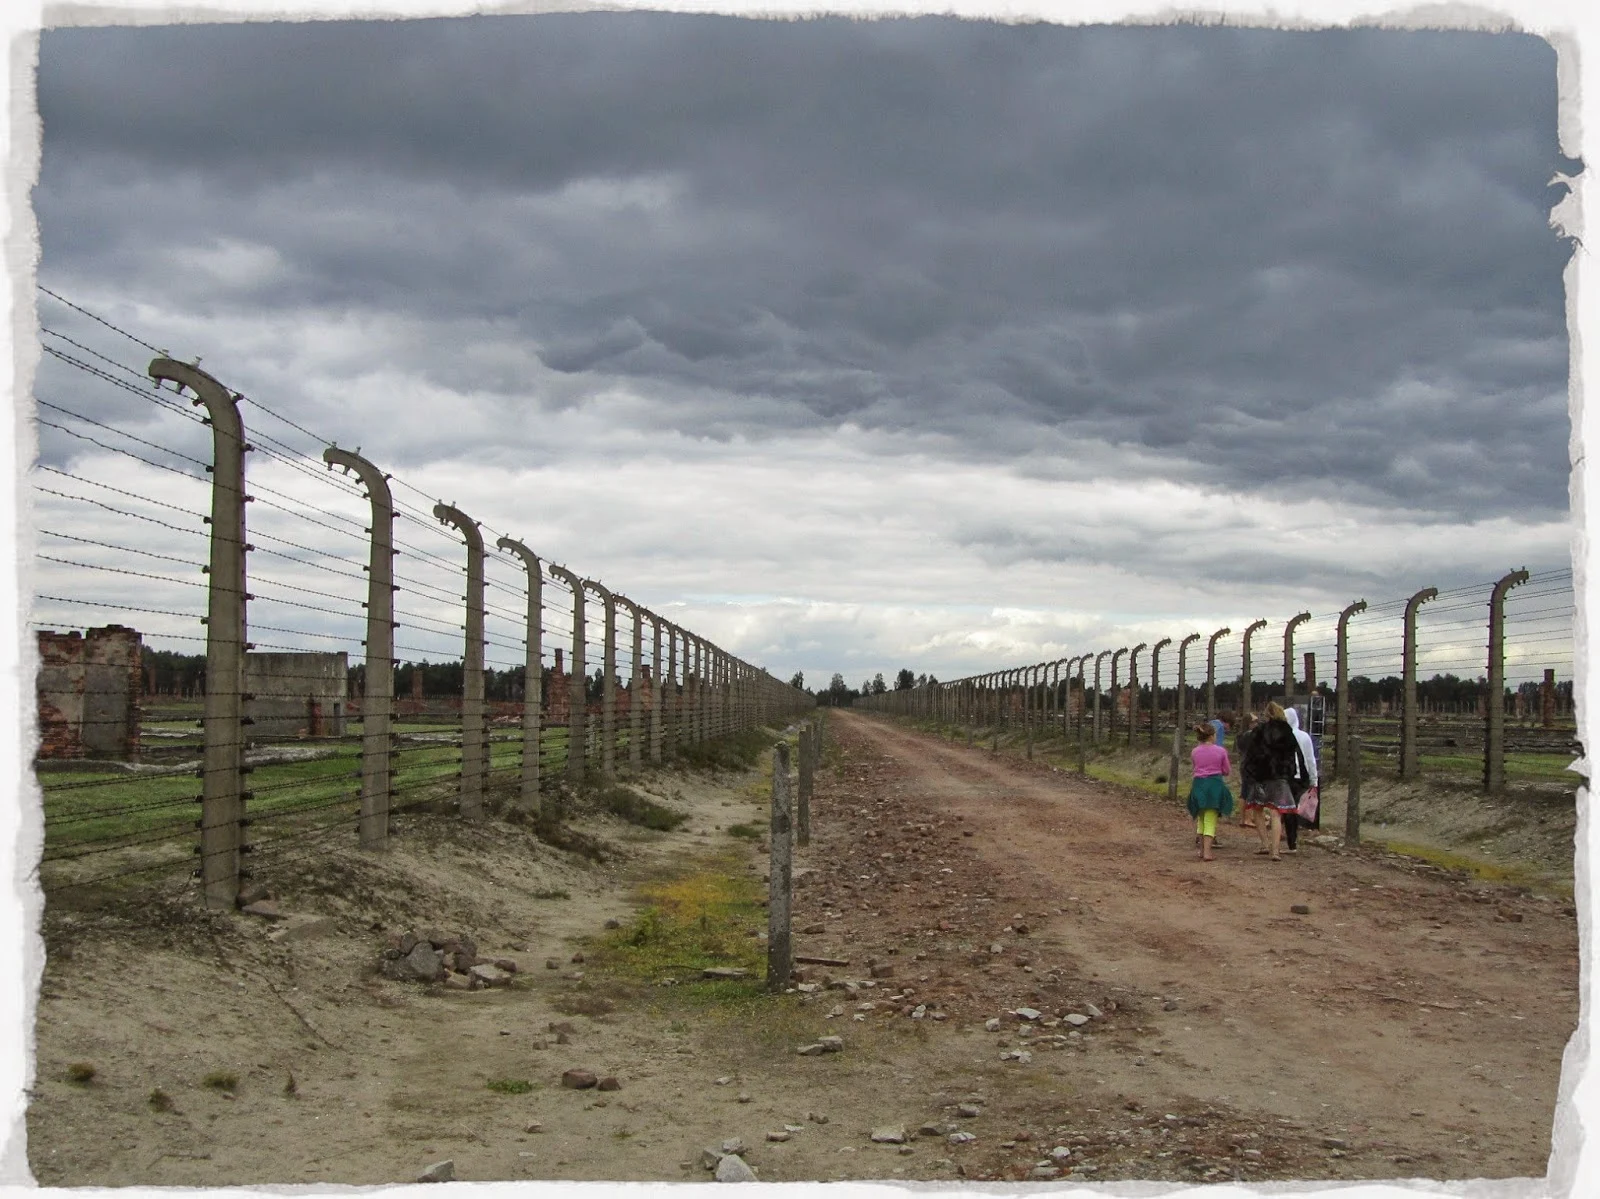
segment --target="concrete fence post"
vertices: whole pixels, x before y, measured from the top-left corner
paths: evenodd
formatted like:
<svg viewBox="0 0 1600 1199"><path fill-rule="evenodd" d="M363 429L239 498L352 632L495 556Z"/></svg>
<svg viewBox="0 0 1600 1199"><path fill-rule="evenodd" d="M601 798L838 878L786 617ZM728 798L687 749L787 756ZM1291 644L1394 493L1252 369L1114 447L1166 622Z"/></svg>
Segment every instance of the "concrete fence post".
<svg viewBox="0 0 1600 1199"><path fill-rule="evenodd" d="M1168 797L1170 803L1177 800L1179 774L1181 767L1181 740L1183 733L1181 726L1175 726L1172 734L1169 758L1168 781Z"/></svg>
<svg viewBox="0 0 1600 1199"><path fill-rule="evenodd" d="M1419 591L1408 600L1404 611L1402 678L1402 718L1399 775L1403 778L1414 778L1420 769L1417 743L1416 623L1417 611L1421 604L1437 596L1437 588L1428 587Z"/></svg>
<svg viewBox="0 0 1600 1199"><path fill-rule="evenodd" d="M245 481L244 453L248 450L235 395L205 371L163 356L151 360L147 371L153 380L171 382L196 394L195 404L205 406L213 433L213 446L206 627L206 679L203 714L202 782L199 855L202 900L208 908L232 908L238 896L245 846L244 733L244 665L246 648Z"/></svg>
<svg viewBox="0 0 1600 1199"><path fill-rule="evenodd" d="M629 705L629 736L628 759L630 773L636 775L641 772L643 763L643 704L644 692L642 671L643 649L643 635L640 606L629 599L619 595L616 601L628 609L632 621L631 668L628 687Z"/></svg>
<svg viewBox="0 0 1600 1199"><path fill-rule="evenodd" d="M1293 616L1285 625L1283 644L1284 656L1284 668L1283 679L1285 691L1285 703L1286 707L1290 696L1296 695L1296 686L1294 672L1294 632L1297 627L1311 619L1311 613L1307 611Z"/></svg>
<svg viewBox="0 0 1600 1199"><path fill-rule="evenodd" d="M335 466L355 474L367 491L371 514L368 589L362 717L363 730L359 842L363 849L379 849L386 846L391 793L391 762L394 748L391 730L394 690L393 621L393 505L386 475L367 459L335 446L325 449L323 457L330 470Z"/></svg>
<svg viewBox="0 0 1600 1199"><path fill-rule="evenodd" d="M1341 613L1336 628L1335 685L1335 747L1333 777L1338 778L1344 771L1350 748L1351 726L1351 710L1348 691L1348 623L1351 617L1367 608L1366 600L1359 600L1347 606Z"/></svg>
<svg viewBox="0 0 1600 1199"><path fill-rule="evenodd" d="M1107 741L1114 741L1116 737L1116 722L1121 692L1119 685L1119 657L1129 652L1127 646L1112 653L1109 686L1109 708L1107 722Z"/></svg>
<svg viewBox="0 0 1600 1199"><path fill-rule="evenodd" d="M1172 643L1172 638L1163 638L1153 646L1151 658L1151 686L1152 696L1149 744L1153 750L1158 743L1159 714L1161 710L1160 693L1160 678L1159 671L1161 650Z"/></svg>
<svg viewBox="0 0 1600 1199"><path fill-rule="evenodd" d="M601 598L603 612L601 722L601 774L608 783L616 777L616 743L617 739L616 698L617 669L616 656L616 599L612 592L598 582L586 579L584 584Z"/></svg>
<svg viewBox="0 0 1600 1199"><path fill-rule="evenodd" d="M1136 662L1138 653L1147 647L1147 643L1139 643L1130 650L1128 679L1129 703L1127 742L1128 747L1133 748L1138 724L1139 704L1139 688Z"/></svg>
<svg viewBox="0 0 1600 1199"><path fill-rule="evenodd" d="M1530 573L1524 569L1511 572L1498 581L1491 595L1487 671L1487 694L1485 698L1485 751L1483 771L1484 790L1492 794L1502 792L1505 785L1504 756L1504 719L1505 713L1504 690L1504 602L1509 589L1528 581Z"/></svg>
<svg viewBox="0 0 1600 1199"><path fill-rule="evenodd" d="M1252 639L1255 632L1268 624L1268 620L1260 619L1247 626L1242 634L1242 664L1240 702L1240 712L1253 711L1252 651Z"/></svg>
<svg viewBox="0 0 1600 1199"><path fill-rule="evenodd" d="M1202 634L1193 633L1183 638L1180 644L1178 662L1178 680L1176 689L1175 726L1181 730L1187 725L1187 687L1186 660L1188 645L1201 639ZM1214 671L1214 648L1208 651L1208 672Z"/></svg>
<svg viewBox="0 0 1600 1199"><path fill-rule="evenodd" d="M484 703L484 545L477 523L454 506L438 503L432 511L440 523L455 527L465 539L467 550L467 576L463 670L460 812L465 819L474 820L482 818L487 756L487 732Z"/></svg>
<svg viewBox="0 0 1600 1199"><path fill-rule="evenodd" d="M1346 772L1347 791L1345 821L1345 840L1348 845L1359 846L1361 839L1360 826L1361 744L1359 736L1352 735L1349 739L1350 756Z"/></svg>
<svg viewBox="0 0 1600 1199"><path fill-rule="evenodd" d="M522 720L521 783L520 803L524 811L539 811L542 819L544 814L540 808L540 767L543 681L542 674L542 570L539 558L520 541L502 535L497 542L497 548L513 554L522 561L528 581L525 644L525 673Z"/></svg>
<svg viewBox="0 0 1600 1199"><path fill-rule="evenodd" d="M566 773L571 783L578 784L584 780L585 771L587 711L586 670L586 624L583 580L565 567L551 565L547 568L551 575L560 578L570 586L573 602L573 626L569 683L569 702ZM554 819L559 821L563 814L558 800L554 807Z"/></svg>
<svg viewBox="0 0 1600 1199"><path fill-rule="evenodd" d="M1212 634L1208 642L1207 659L1206 706L1206 716L1208 720L1216 717L1217 711L1215 697L1215 650L1217 641L1231 632L1230 628L1225 627Z"/></svg>
<svg viewBox="0 0 1600 1199"><path fill-rule="evenodd" d="M1079 774L1086 775L1087 765L1085 742L1085 734L1089 723L1088 718L1089 699L1085 688L1086 674L1086 665L1091 655L1085 654L1080 657L1078 663L1078 676L1080 703L1077 725L1077 762ZM1094 717L1096 736L1098 733L1098 714ZM1099 658L1096 658L1096 680L1099 673Z"/></svg>
<svg viewBox="0 0 1600 1199"><path fill-rule="evenodd" d="M1102 681L1102 663L1106 658L1111 656L1112 651L1101 651L1094 658L1094 678L1092 722L1092 739L1095 745L1099 745L1101 738L1101 703Z"/></svg>
<svg viewBox="0 0 1600 1199"><path fill-rule="evenodd" d="M653 642L651 666L652 701L650 711L649 733L650 759L652 764L659 765L662 760L663 705L665 701L665 681L662 668L662 621L655 613L648 612L652 624Z"/></svg>
<svg viewBox="0 0 1600 1199"><path fill-rule="evenodd" d="M774 747L769 850L769 865L767 985L768 990L780 990L787 986L793 969L791 919L792 895L792 819L788 744L781 742Z"/></svg>
<svg viewBox="0 0 1600 1199"><path fill-rule="evenodd" d="M814 773L816 762L816 746L818 734L812 722L806 722L800 727L798 754L798 799L797 826L798 842L802 847L810 844L810 806L814 783Z"/></svg>

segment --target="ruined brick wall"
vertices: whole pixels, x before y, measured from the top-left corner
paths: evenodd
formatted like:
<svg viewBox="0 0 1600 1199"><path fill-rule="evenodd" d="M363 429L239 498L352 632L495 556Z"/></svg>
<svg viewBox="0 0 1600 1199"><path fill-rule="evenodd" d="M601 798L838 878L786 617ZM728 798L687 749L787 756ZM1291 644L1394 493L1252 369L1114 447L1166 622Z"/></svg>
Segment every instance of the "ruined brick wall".
<svg viewBox="0 0 1600 1199"><path fill-rule="evenodd" d="M39 631L37 636L40 664L36 687L38 716L41 734L40 758L106 758L138 760L140 707L143 678L141 634L131 628L113 625L79 632Z"/></svg>
<svg viewBox="0 0 1600 1199"><path fill-rule="evenodd" d="M248 733L253 739L305 736L342 736L345 732L348 692L348 656L346 652L270 653L249 652L245 656L245 692L255 697L244 705L253 722Z"/></svg>

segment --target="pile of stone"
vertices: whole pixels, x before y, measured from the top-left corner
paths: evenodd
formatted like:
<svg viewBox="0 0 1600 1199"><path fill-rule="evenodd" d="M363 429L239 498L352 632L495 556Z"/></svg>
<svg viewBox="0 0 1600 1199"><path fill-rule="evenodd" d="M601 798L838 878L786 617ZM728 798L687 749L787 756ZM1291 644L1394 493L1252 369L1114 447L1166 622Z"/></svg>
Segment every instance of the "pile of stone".
<svg viewBox="0 0 1600 1199"><path fill-rule="evenodd" d="M510 958L480 959L476 944L470 936L431 929L390 935L379 962L379 974L398 981L439 982L452 989L473 990L509 985L518 970L516 962Z"/></svg>

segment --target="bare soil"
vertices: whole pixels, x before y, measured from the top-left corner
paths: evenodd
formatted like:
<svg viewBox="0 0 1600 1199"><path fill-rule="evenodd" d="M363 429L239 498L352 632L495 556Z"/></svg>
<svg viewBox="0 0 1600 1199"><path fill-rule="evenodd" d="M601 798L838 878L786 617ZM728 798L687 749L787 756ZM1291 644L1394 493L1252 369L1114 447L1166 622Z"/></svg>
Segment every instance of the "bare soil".
<svg viewBox="0 0 1600 1199"><path fill-rule="evenodd" d="M607 919L634 920L638 882L719 862L760 874L760 847L728 828L765 822L762 774L706 776L664 770L637 785L691 819L665 834L589 814L580 827L606 851L601 863L554 848L507 819L468 825L446 816L409 817L389 852L369 856L341 844L275 867L269 879L299 919L280 931L251 916L203 911L186 891L48 904L28 1156L43 1185L407 1182L444 1157L462 1179L705 1179L699 1151L738 1136L763 1180L1023 1178L1058 1145L1069 1150L1059 1168L1082 1179L1479 1178L1545 1174L1562 1049L1577 1025L1577 928L1566 903L1322 837L1277 864L1256 856L1248 833L1229 825L1214 864L1196 861L1191 823L1160 798L837 711L814 805L814 842L797 853L796 952L849 959L849 967L806 967L806 991L686 1003L682 986L614 978L587 961ZM386 933L421 926L469 932L485 956L510 955L522 968L513 987L470 993L380 979L375 967ZM615 1093L561 1089L560 1073L575 1066L620 1078ZM802 1058L796 1046L834 1032L843 1052ZM906 1146L869 1139L888 1125L906 1129ZM490 1080L528 1080L526 1094L489 1089ZM69 1081L73 1062L94 1066L89 1082Z"/></svg>

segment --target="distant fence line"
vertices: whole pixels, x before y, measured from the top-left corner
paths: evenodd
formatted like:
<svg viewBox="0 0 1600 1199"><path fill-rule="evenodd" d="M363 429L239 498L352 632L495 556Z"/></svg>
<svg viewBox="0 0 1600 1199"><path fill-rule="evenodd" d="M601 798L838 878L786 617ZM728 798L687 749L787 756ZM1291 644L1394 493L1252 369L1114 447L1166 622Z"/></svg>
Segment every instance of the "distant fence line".
<svg viewBox="0 0 1600 1199"><path fill-rule="evenodd" d="M203 900L218 907L236 901L248 855L311 853L311 842L355 824L362 847L384 846L392 813L435 800L452 775L462 817L481 816L490 779L501 775L522 809L560 821L559 790L542 784L554 767L571 782L639 770L698 744L809 709L811 696L601 583L545 560L509 534L486 544L483 526L451 503L420 507L400 491L422 494L356 451L321 442L312 432L84 308L41 287L81 328L46 327L36 398L42 435L60 443L72 469L41 465L33 479L41 543L34 610L44 662L68 684L40 704L45 746L132 721L128 758L199 756L198 767L45 782L46 862L64 870L45 881L69 886L193 863L162 853L196 827ZM144 640L204 642L205 674L198 737L190 710L138 710L138 658ZM446 711L394 693L397 653L459 659L462 694ZM521 673L522 702L490 707L483 689L488 665ZM93 343L107 330L156 353L141 372ZM345 720L361 724L358 770L340 772L337 758ZM308 779L300 752L336 755L325 775ZM273 435L244 427L243 405L274 419ZM133 613L143 629L89 628ZM590 701L590 661L602 677L598 702ZM199 775L200 794L184 793L178 778ZM81 864L95 855L113 869L95 873ZM113 661L118 636L134 647Z"/></svg>
<svg viewBox="0 0 1600 1199"><path fill-rule="evenodd" d="M1571 570L1515 571L1493 583L1441 592L1429 586L1407 598L1369 607L1363 599L1317 622L1327 627L1305 635L1312 613L1299 612L1281 625L1281 671L1268 683L1254 671L1255 637L1271 627L1267 620L1117 649L1108 649L861 697L864 708L960 725L1057 732L1099 745L1114 742L1159 744L1162 733L1231 709L1249 712L1270 698L1293 703L1318 694L1325 700L1324 770L1336 778L1349 762L1351 737L1359 734L1366 749L1395 750L1400 778L1417 776L1421 749L1482 752L1482 787L1491 793L1504 790L1509 717L1526 722L1537 699L1537 728L1511 728L1512 749L1568 753L1579 749L1571 732L1571 682L1557 683L1551 659L1570 666ZM1517 622L1518 636L1511 640L1520 686L1507 685L1507 605L1520 587L1529 603ZM1486 652L1469 666L1471 628L1487 633ZM1317 674L1317 650L1332 650L1333 679L1325 682ZM1429 627L1426 604L1442 598L1443 619ZM1418 684L1419 661L1426 655L1435 680ZM1203 654L1204 683L1192 683L1191 665ZM1481 743L1461 723L1448 717L1466 717L1481 729ZM1419 726L1424 714L1438 725L1428 740ZM1398 674L1372 678L1383 666L1398 667ZM1175 667L1175 682L1163 686L1163 670ZM1537 683L1526 678L1531 669L1543 671ZM1222 658L1232 638L1234 657Z"/></svg>

